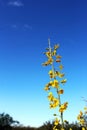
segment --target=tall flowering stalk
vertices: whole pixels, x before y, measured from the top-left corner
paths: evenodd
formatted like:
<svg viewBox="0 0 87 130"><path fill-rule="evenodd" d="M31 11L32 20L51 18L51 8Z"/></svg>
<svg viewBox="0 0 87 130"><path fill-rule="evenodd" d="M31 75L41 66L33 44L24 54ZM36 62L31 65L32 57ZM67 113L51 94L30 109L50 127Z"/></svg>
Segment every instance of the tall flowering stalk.
<svg viewBox="0 0 87 130"><path fill-rule="evenodd" d="M64 123L63 114L66 109L68 105L68 102L61 103L61 96L64 92L65 91L61 88L62 87L60 86L65 84L67 80L64 78L65 74L63 72L62 74L63 66L61 63L61 61L62 55L61 57L58 53L57 55L57 50L59 49L59 45L54 45L54 46L52 49L50 43L50 39L48 40L49 46L46 50L48 50L43 54L45 54L47 58L47 62L46 60L43 64L43 66L47 66L49 65L51 66L51 70L49 70L49 74L48 72L50 78L50 82L46 84L46 86L44 88L45 91L48 91L48 95L49 105L50 108L58 108L58 112L60 113L60 119L56 117L59 116L56 114L54 114L55 117L53 130L57 130L57 126L60 122L62 126L62 130L63 130L64 126ZM57 96L57 97L54 96L52 91L49 91L54 88L55 89ZM55 65L55 63L57 64L58 68L56 69L54 65Z"/></svg>

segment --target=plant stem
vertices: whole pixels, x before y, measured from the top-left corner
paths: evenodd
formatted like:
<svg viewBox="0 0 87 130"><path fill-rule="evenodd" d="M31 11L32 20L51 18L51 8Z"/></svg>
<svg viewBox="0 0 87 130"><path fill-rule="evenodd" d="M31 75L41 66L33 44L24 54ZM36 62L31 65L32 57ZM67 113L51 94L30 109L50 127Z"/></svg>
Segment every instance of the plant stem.
<svg viewBox="0 0 87 130"><path fill-rule="evenodd" d="M61 112L61 120L62 128L64 128L63 116L63 112Z"/></svg>
<svg viewBox="0 0 87 130"><path fill-rule="evenodd" d="M63 116L63 112L61 112L60 115L61 120L62 128L64 128ZM60 94L58 94L59 104L59 108L61 105L61 103ZM57 94L58 92L58 87L57 89Z"/></svg>

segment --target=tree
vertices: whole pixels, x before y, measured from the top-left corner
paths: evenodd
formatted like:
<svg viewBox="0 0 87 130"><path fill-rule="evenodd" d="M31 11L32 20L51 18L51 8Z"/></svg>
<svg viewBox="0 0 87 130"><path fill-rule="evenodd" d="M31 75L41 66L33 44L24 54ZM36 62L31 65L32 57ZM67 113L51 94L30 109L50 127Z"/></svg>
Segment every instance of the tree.
<svg viewBox="0 0 87 130"><path fill-rule="evenodd" d="M1 115L0 113L0 126L8 126L6 125L10 126L16 123L19 124L19 122L14 120L13 119L9 114L2 113Z"/></svg>

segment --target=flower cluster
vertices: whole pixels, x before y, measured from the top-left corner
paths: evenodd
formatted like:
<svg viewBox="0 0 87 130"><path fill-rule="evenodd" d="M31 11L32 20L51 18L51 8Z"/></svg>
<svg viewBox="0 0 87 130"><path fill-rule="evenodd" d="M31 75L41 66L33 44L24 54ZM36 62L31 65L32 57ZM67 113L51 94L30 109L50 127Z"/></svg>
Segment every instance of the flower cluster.
<svg viewBox="0 0 87 130"><path fill-rule="evenodd" d="M58 48L59 50L59 45L54 45L54 46L52 49L50 45L50 39L49 41L49 48L45 49L47 50L44 54L46 55L47 59L47 61L46 61L41 65L46 66L50 65L51 67L51 71L50 69L48 73L49 75L50 81L45 85L44 89L45 91L49 91L51 92L48 92L48 99L50 103L49 102L49 107L52 108L57 108L58 106L58 110L60 114L61 121L57 118L55 118L54 123L54 125L53 130L57 130L57 127L56 127L60 122L62 125L62 130L63 128L64 123L63 118L63 114L66 109L67 109L68 103L68 102L61 103L61 101L60 97L62 93L63 95L64 91L61 87L63 85L67 82L67 79L63 77L66 75L62 72L62 71L64 67L61 62L61 60L62 56L58 54L57 53ZM58 97L54 97L53 92L51 91L49 90L53 90L51 89L55 89L57 96ZM56 64L58 66L57 69L55 69L54 64ZM55 114L54 114L55 116L57 115Z"/></svg>
<svg viewBox="0 0 87 130"><path fill-rule="evenodd" d="M52 93L53 92L50 92L48 98L48 99L50 102L50 108L56 108L59 104L59 99L54 97Z"/></svg>
<svg viewBox="0 0 87 130"><path fill-rule="evenodd" d="M81 110L77 117L77 121L78 120L80 125L85 126L86 126L86 118L85 118L87 114L87 107L84 107L84 114Z"/></svg>
<svg viewBox="0 0 87 130"><path fill-rule="evenodd" d="M64 112L66 110L68 103L69 102L66 102L60 106L59 111L60 112Z"/></svg>

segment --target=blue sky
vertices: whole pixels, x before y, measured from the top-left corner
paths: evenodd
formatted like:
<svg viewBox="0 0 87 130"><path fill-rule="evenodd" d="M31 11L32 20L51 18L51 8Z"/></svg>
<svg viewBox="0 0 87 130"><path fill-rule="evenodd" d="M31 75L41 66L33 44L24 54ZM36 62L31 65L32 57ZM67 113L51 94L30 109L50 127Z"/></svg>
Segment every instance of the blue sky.
<svg viewBox="0 0 87 130"><path fill-rule="evenodd" d="M62 101L68 101L69 105L67 110L64 114L64 118L71 122L76 121L76 117L79 112L86 104L81 97L85 97L87 100L87 75L86 77L87 71L87 1L85 0L26 0L0 0L0 113L4 112L10 114L14 119L19 120L21 124L26 125L33 126L37 127L41 125L46 121L54 119L53 114L55 111L49 109L49 103L47 99L47 93L43 89L46 83L49 82L49 78L48 74L49 68L40 66L46 59L43 53L48 45L48 38L50 37L52 47L56 43L60 44L59 54L62 55L62 62L64 66L64 71L66 75L67 81L66 85L63 87L65 91L64 95L61 97Z"/></svg>

